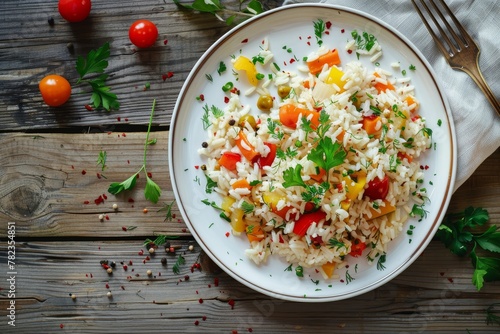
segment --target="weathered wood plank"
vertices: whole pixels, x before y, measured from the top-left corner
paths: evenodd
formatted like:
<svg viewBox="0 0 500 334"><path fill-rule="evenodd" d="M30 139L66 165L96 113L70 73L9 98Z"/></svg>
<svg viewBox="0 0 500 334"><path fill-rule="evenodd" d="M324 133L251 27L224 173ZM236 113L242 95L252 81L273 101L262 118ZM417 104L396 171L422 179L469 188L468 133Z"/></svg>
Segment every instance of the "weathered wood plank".
<svg viewBox="0 0 500 334"><path fill-rule="evenodd" d="M165 125L170 124L170 117L178 94L185 79L199 57L221 36L231 28L211 15L180 11L172 1L153 0L135 1L95 1L89 18L81 23L71 24L62 19L57 10L57 2L50 4L41 0L22 1L14 0L2 0L0 7L0 130L18 130L98 125L105 124L118 124L117 117L128 118L130 124L147 124L151 101L157 98L158 123ZM85 55L91 50L99 47L106 42L110 42L111 54L106 72L110 75L107 83L118 96L121 103L121 110L110 112L89 112L83 106L89 103L90 94L80 94L89 90L84 85L73 86L72 98L61 108L49 108L43 103L38 88L38 81L48 74L59 74L65 76L74 85L78 77L74 66L78 55ZM159 38L153 48L139 50L132 45L128 37L128 28L136 19L148 19L156 23L159 30ZM273 0L264 2L274 8L282 2ZM173 77L163 80L162 75L172 71ZM47 20L52 17L55 21L54 26L50 26ZM70 42L75 50L71 53L67 47ZM146 91L142 88L149 82L151 88ZM238 2L227 2L228 7Z"/></svg>
<svg viewBox="0 0 500 334"><path fill-rule="evenodd" d="M18 236L41 237L51 236L66 237L107 237L148 236L155 232L173 235L190 235L175 205L173 212L176 218L170 222L164 222L165 214L157 211L167 203L171 203L174 199L168 171L167 150L168 131L152 132L151 138L158 138L158 143L148 148L148 170L164 192L157 205L146 201L143 194L144 184L140 177L135 190L115 197L106 191L110 183L116 181L121 182L137 171L142 164L145 133L124 133L120 132L75 134L27 134L17 133L0 135L0 221L15 221L18 225ZM489 211L492 223L500 224L500 208L497 203L500 196L500 172L496 166L500 165L500 150L497 150L453 196L449 211L458 212L471 205L484 207ZM104 172L95 162L101 150L107 152L107 166ZM95 205L94 200L105 193L108 198L103 204ZM122 232L122 226L138 226L134 231ZM99 214L107 215L110 220L98 221ZM113 203L118 203L119 210L115 212L112 208ZM104 174L107 178L98 178L97 173ZM5 236L6 230L1 230L0 236ZM143 213L144 208L148 209L148 214ZM125 144L127 154L123 155Z"/></svg>
<svg viewBox="0 0 500 334"><path fill-rule="evenodd" d="M158 232L174 235L187 235L186 228L175 205L172 213L176 218L169 222L165 222L165 212L157 212L167 203L172 203L174 199L169 178L167 156L167 142L168 132L151 132L150 139L157 138L157 144L148 146L148 171L163 190L162 196L156 205L144 199L144 173L138 180L134 190L114 196L106 191L111 182L120 182L137 172L142 165L145 133L127 133L49 134L32 135L24 134L0 134L0 222L12 221L16 222L18 237L66 236L93 237L127 237L135 235L145 236ZM95 163L101 150L107 152L106 168L103 172ZM107 200L97 205L94 201L101 196L107 196ZM136 226L136 230L122 231L123 227ZM103 221L98 220L101 213L106 217ZM6 230L2 229L0 236L6 236ZM118 210L113 210L113 203L118 204Z"/></svg>
<svg viewBox="0 0 500 334"><path fill-rule="evenodd" d="M182 246L176 254L183 254L186 260L178 275L171 272L175 257L166 255L160 250L144 264L146 254L140 255L141 241L74 242L30 242L17 244L16 305L17 309L16 332L55 332L62 323L65 330L74 333L102 333L139 332L145 329L176 333L182 332L229 333L234 329L243 334L250 328L257 333L330 333L335 330L382 333L401 331L407 332L454 333L468 329L472 332L493 332L496 328L485 324L485 309L500 299L500 285L488 283L479 294L471 283L472 270L469 264L450 254L441 244L433 242L425 253L399 277L376 290L345 301L305 305L273 299L249 289L222 272L190 271L191 265L197 261L200 251L197 244L192 252L188 251L189 240L177 240L171 242ZM99 265L102 259L117 261L118 265L111 276ZM5 317L8 300L5 289L0 292L0 316ZM134 261L125 272L119 261ZM3 272L6 255L2 250L0 257ZM165 268L159 259L164 256L169 258ZM148 278L146 272L149 268L156 277ZM106 297L107 291L112 291L113 298ZM227 302L234 299L234 310ZM70 293L77 295L75 301L70 298Z"/></svg>

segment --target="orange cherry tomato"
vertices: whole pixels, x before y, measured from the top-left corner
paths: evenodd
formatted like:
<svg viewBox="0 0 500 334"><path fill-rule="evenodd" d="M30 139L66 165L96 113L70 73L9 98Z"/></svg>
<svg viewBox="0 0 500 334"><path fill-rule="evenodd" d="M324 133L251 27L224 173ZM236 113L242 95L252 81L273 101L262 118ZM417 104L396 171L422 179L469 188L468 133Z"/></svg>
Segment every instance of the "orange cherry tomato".
<svg viewBox="0 0 500 334"><path fill-rule="evenodd" d="M39 82L39 88L43 99L46 104L50 106L55 107L59 106L63 104L70 98L71 92L71 86L69 82L63 77L59 75L48 75Z"/></svg>

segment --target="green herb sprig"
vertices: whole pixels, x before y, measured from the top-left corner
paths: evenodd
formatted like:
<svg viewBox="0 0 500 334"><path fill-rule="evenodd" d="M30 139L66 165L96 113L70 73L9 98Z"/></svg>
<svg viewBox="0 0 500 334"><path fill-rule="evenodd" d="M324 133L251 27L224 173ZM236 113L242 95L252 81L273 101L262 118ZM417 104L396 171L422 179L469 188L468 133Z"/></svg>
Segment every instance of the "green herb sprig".
<svg viewBox="0 0 500 334"><path fill-rule="evenodd" d="M500 233L497 226L491 226L484 232L475 232L476 229L485 225L489 219L489 214L485 209L481 208L468 207L462 212L454 214L447 214L444 220L440 226L436 235L451 252L459 256L464 256L469 255L474 269L472 280L478 291L483 287L485 281L495 281L500 280L500 257L484 257L477 254L476 250L482 249L489 252L500 253Z"/></svg>
<svg viewBox="0 0 500 334"><path fill-rule="evenodd" d="M202 0L195 0L190 4L183 4L178 0L172 0L180 10L197 11L203 13L208 13L214 15L219 20L226 23L228 25L239 23L244 20L264 12L264 9L261 3L257 0L251 0L248 2L244 0L239 0L239 8L235 10L228 9L222 5L219 0L212 0L208 1Z"/></svg>
<svg viewBox="0 0 500 334"><path fill-rule="evenodd" d="M108 59L110 55L109 43L106 43L96 50L92 50L87 54L86 58L79 56L76 62L76 69L80 77L77 81L77 84L84 83L88 83L92 89L92 93L90 103L94 108L98 109L101 107L109 111L112 109L119 109L120 105L116 94L112 93L110 87L106 85L106 80L109 76L103 72L108 66ZM87 79L88 74L101 74L93 79Z"/></svg>
<svg viewBox="0 0 500 334"><path fill-rule="evenodd" d="M148 175L146 167L147 149L150 144L149 138L151 127L153 117L156 103L156 100L153 100L153 104L150 116L150 118L144 146L143 164L138 171L123 182L117 182L111 183L107 191L115 195L121 193L122 191L129 190L135 187L138 174L139 175L143 170L146 177L146 184L144 192L146 199L154 203L157 203L161 194L161 189Z"/></svg>

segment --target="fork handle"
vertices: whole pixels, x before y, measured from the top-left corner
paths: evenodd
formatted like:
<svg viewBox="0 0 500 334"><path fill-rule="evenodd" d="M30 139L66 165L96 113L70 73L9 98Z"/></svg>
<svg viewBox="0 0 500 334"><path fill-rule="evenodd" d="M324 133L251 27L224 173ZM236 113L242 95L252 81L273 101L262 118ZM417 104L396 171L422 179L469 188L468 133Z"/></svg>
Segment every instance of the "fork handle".
<svg viewBox="0 0 500 334"><path fill-rule="evenodd" d="M479 55L478 53L476 60L476 66L472 67L468 69L460 68L469 75L475 82L483 92L486 96L489 101L498 115L500 116L500 104L493 93L489 86L486 82L482 74L478 63Z"/></svg>

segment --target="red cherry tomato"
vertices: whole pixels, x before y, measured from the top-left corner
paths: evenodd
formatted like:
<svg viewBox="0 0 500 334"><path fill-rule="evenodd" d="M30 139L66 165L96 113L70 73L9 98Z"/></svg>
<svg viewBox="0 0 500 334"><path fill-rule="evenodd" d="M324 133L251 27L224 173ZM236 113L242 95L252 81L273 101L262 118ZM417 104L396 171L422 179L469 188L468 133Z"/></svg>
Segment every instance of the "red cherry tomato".
<svg viewBox="0 0 500 334"><path fill-rule="evenodd" d="M385 177L381 180L377 177L368 183L368 187L366 188L363 196L367 196L368 197L372 200L383 199L387 196L389 189L389 180L388 176L383 176Z"/></svg>
<svg viewBox="0 0 500 334"><path fill-rule="evenodd" d="M71 88L70 84L64 77L57 75L48 75L42 79L39 83L39 88L43 99L46 104L50 106L55 107L59 106L63 104L70 98L71 92Z"/></svg>
<svg viewBox="0 0 500 334"><path fill-rule="evenodd" d="M152 46L155 42L158 36L158 31L156 25L150 21L146 20L136 20L131 26L129 30L129 37L132 43L138 47L142 48L146 48Z"/></svg>
<svg viewBox="0 0 500 334"><path fill-rule="evenodd" d="M66 20L70 22L78 22L82 21L87 18L91 10L91 0L59 0L58 9L62 17Z"/></svg>

